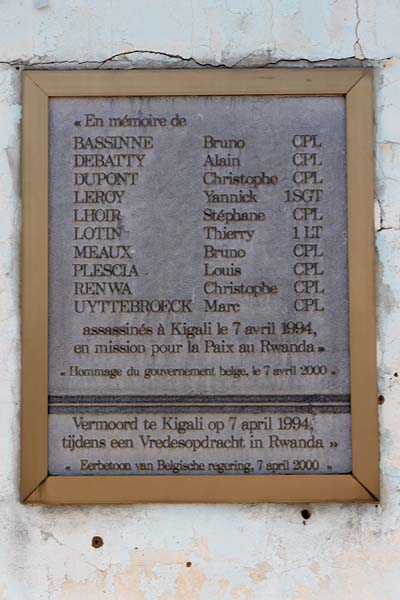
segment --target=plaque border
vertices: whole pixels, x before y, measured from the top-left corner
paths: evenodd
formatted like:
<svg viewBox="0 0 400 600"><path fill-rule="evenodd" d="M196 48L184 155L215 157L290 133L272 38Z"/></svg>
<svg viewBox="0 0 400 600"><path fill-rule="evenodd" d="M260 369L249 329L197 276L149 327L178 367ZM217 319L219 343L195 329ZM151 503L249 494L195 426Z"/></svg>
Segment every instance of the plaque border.
<svg viewBox="0 0 400 600"><path fill-rule="evenodd" d="M23 214L22 251L22 339L20 500L25 503L62 504L126 504L142 502L197 502L206 503L259 502L294 503L323 502L379 502L379 434L378 430L375 293L373 120L373 70L368 68L344 68L238 69L208 69L101 71L55 71L27 70L23 72L22 179ZM349 294L352 452L352 472L348 474L316 475L154 476L48 476L48 134L48 103L50 97L140 96L269 95L341 95L346 99Z"/></svg>

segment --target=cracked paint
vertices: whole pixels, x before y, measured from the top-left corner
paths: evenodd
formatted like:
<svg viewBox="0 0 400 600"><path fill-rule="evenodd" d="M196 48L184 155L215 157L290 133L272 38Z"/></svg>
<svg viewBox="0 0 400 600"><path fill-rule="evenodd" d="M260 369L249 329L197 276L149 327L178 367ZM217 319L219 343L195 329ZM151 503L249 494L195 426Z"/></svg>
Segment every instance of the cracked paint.
<svg viewBox="0 0 400 600"><path fill-rule="evenodd" d="M361 45L360 34L360 27L361 21L359 0L355 0L356 23L355 26L355 35L356 39L354 45L354 55L363 59L365 58L365 56Z"/></svg>

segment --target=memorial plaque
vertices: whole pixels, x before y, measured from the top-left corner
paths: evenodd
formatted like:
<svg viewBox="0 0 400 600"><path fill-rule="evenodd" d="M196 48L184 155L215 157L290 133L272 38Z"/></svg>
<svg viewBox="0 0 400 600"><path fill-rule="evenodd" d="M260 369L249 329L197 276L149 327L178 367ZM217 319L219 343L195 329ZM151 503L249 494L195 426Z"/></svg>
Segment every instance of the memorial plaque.
<svg viewBox="0 0 400 600"><path fill-rule="evenodd" d="M26 414L41 422L43 439L36 445L45 461L45 478L23 498L41 502L195 501L308 500L377 501L377 454L374 332L371 148L370 71L353 69L345 71L262 71L222 72L26 73L25 122L31 126L25 138L24 193L28 228L24 260L30 262L29 276L48 306L32 309L33 287L25 295L25 357L23 433L30 434ZM32 121L35 87L42 91L42 138L45 169L27 137L40 126ZM28 368L42 360L40 401L29 401Z"/></svg>

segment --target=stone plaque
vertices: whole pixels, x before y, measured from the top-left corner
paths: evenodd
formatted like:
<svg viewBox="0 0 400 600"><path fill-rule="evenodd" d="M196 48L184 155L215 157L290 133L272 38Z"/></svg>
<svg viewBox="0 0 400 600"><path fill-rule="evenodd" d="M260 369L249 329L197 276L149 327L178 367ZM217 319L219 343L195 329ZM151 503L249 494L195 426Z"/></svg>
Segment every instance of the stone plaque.
<svg viewBox="0 0 400 600"><path fill-rule="evenodd" d="M349 380L345 101L339 97L229 97L54 99L50 101L50 191L49 195L50 243L49 397L50 425L49 466L51 474L211 474L342 473L351 471Z"/></svg>
<svg viewBox="0 0 400 600"><path fill-rule="evenodd" d="M220 88L220 92L176 94L164 94L140 93L102 93L97 82L96 93L66 94L54 78L56 92L48 95L48 368L47 391L48 421L48 473L52 482L65 475L65 481L103 476L129 476L138 481L191 477L191 481L232 481L247 475L258 481L278 480L274 476L340 476L353 473L355 428L352 423L354 379L354 324L354 240L349 199L354 179L348 167L353 154L346 94L264 94L255 85L251 94Z"/></svg>

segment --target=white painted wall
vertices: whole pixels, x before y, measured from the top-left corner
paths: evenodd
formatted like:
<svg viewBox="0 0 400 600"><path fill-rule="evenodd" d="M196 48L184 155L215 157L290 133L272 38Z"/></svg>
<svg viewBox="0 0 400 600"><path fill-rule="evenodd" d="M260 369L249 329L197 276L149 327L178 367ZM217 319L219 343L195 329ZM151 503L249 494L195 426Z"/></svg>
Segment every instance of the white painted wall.
<svg viewBox="0 0 400 600"><path fill-rule="evenodd" d="M265 600L397 600L400 596L400 366L399 361L400 287L400 0L156 0L0 0L0 431L0 600L97 600L101 598L123 600ZM252 505L220 506L44 507L18 504L20 342L19 337L19 246L20 224L19 167L20 137L20 76L22 68L34 65L44 68L70 68L193 67L200 63L253 66L278 63L297 66L361 64L376 67L376 220L378 259L379 385L386 402L380 407L382 443L382 506L310 506L312 517L304 524L300 506ZM93 535L102 535L105 546L96 550L90 544Z"/></svg>

